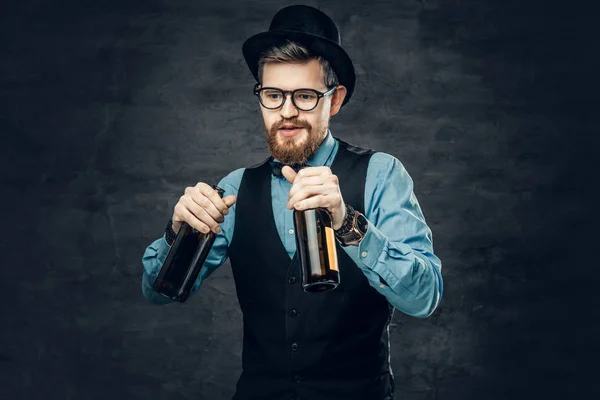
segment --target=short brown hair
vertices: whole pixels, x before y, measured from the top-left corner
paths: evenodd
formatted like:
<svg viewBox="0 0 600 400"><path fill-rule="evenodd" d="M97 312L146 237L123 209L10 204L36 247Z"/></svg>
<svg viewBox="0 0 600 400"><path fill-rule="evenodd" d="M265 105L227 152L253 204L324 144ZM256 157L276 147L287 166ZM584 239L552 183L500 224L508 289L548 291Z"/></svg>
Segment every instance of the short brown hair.
<svg viewBox="0 0 600 400"><path fill-rule="evenodd" d="M316 56L311 54L308 49L298 43L288 40L285 44L273 48L261 54L258 71L259 81L262 82L263 71L265 63L270 62L277 62L284 63L289 62L308 61L315 58L321 66L324 78L325 87L330 88L339 84L339 82L336 74L327 60L320 56Z"/></svg>

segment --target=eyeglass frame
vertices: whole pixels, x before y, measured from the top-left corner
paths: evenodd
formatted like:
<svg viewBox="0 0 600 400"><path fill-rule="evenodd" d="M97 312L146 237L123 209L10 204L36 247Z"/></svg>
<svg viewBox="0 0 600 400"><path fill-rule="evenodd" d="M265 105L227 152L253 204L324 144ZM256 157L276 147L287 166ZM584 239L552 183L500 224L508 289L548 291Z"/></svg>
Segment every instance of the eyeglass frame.
<svg viewBox="0 0 600 400"><path fill-rule="evenodd" d="M309 88L301 88L293 90L284 90L279 88L273 87L263 87L259 89L256 88L262 84L258 81L254 87L253 92L258 98L260 103L263 108L270 110L276 110L282 108L287 100L287 94L290 93L291 97L292 104L299 110L304 111L312 111L318 106L320 99L330 94L332 94L339 85L335 84L332 88L325 92L322 92L315 89ZM314 107L310 109L304 109L297 106L294 100L294 96L297 91L311 91L317 93L317 101ZM266 107L262 102L260 94L261 90L262 91L266 89L276 90L283 93L283 101L281 105L277 107L273 108Z"/></svg>

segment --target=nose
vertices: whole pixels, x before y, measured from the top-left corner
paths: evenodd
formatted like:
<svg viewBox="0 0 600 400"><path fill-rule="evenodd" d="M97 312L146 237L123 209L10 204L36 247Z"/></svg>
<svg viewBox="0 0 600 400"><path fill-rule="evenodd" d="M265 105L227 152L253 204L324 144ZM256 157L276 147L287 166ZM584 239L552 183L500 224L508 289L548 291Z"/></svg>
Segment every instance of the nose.
<svg viewBox="0 0 600 400"><path fill-rule="evenodd" d="M292 93L286 93L286 99L283 106L281 108L280 112L281 116L285 119L288 119L298 115L298 110L294 105L292 101L291 94Z"/></svg>

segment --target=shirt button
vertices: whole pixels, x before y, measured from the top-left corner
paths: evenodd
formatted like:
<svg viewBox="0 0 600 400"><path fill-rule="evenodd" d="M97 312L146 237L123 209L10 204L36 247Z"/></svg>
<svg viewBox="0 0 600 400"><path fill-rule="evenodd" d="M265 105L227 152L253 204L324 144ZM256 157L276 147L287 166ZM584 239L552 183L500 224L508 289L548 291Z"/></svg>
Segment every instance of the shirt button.
<svg viewBox="0 0 600 400"><path fill-rule="evenodd" d="M298 313L296 309L291 309L289 313L290 317L294 318L295 317L299 314Z"/></svg>
<svg viewBox="0 0 600 400"><path fill-rule="evenodd" d="M288 279L288 283L290 284L294 284L296 282L296 278L292 276L293 277L289 277Z"/></svg>
<svg viewBox="0 0 600 400"><path fill-rule="evenodd" d="M292 342L291 348L293 352L294 350L294 352L298 350L299 346L295 341L293 344Z"/></svg>
<svg viewBox="0 0 600 400"><path fill-rule="evenodd" d="M293 229L289 229L289 231L288 231L290 235L293 235L294 234L294 230Z"/></svg>
<svg viewBox="0 0 600 400"><path fill-rule="evenodd" d="M364 250L361 254L361 255L363 258L367 256L367 252L365 251Z"/></svg>

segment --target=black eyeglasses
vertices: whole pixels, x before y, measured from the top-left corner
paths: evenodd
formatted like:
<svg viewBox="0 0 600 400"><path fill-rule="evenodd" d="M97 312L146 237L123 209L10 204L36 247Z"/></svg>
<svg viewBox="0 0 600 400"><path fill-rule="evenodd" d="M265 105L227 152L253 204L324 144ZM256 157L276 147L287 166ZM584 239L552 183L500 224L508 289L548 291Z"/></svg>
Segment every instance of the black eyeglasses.
<svg viewBox="0 0 600 400"><path fill-rule="evenodd" d="M265 87L257 90L261 83L257 83L254 88L254 93L259 99L260 104L264 107L271 110L277 109L283 106L287 98L287 94L290 93L291 95L292 102L297 109L304 111L310 111L317 107L319 99L334 92L338 85L336 85L324 93L313 89L303 88L297 89L292 91L288 91L272 87Z"/></svg>

